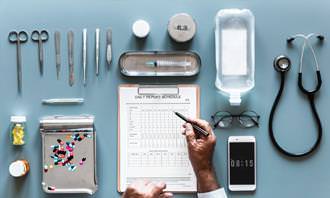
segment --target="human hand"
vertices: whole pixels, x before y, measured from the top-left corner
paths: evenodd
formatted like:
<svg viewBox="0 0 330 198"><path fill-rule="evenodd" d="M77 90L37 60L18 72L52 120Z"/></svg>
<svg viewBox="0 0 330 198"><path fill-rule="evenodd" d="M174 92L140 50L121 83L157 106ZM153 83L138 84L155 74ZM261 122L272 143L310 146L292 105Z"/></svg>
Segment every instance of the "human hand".
<svg viewBox="0 0 330 198"><path fill-rule="evenodd" d="M200 136L196 133L195 133L193 128L191 124L186 122L183 126L184 130L183 134L186 136L187 143L190 161L196 173L203 171L209 170L213 168L212 159L213 159L213 155L216 143L216 136L215 136L211 127L208 122L198 119L189 119L189 122L190 122L200 127L206 131L209 132L209 136Z"/></svg>
<svg viewBox="0 0 330 198"><path fill-rule="evenodd" d="M194 124L209 132L209 136L200 136L195 133L193 128L190 123L185 123L183 126L184 130L183 134L186 136L187 143L189 156L191 163L197 178L198 184L198 192L208 192L219 188L220 187L216 179L215 172L213 166L213 157L214 151L216 144L216 137L209 123L203 120L197 119L189 119L189 122Z"/></svg>
<svg viewBox="0 0 330 198"><path fill-rule="evenodd" d="M162 183L155 183L144 181L137 181L129 186L126 190L122 197L123 198L169 198L173 197L173 194L168 192L164 192L165 187L166 189L166 184Z"/></svg>

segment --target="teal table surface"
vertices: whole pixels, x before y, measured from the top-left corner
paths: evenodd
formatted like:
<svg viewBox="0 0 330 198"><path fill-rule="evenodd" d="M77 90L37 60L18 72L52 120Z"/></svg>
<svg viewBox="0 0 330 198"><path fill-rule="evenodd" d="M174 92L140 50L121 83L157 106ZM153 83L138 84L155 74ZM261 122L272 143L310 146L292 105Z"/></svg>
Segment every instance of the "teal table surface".
<svg viewBox="0 0 330 198"><path fill-rule="evenodd" d="M330 102L330 68L329 61L330 47L328 41L330 29L329 18L330 1L320 0L279 0L275 1L253 0L85 0L34 0L24 1L0 0L0 155L1 159L0 170L0 197L21 198L90 197L86 195L48 195L41 190L41 139L38 129L41 116L58 114L63 115L90 114L95 115L97 132L97 165L99 189L92 197L105 198L113 198L121 196L117 192L117 86L123 83L159 83L174 84L181 83L198 84L201 88L201 117L208 120L216 110L229 110L233 112L239 112L246 109L253 109L261 115L260 128L243 129L236 125L229 129L215 131L217 138L217 145L214 157L214 164L220 184L225 187L229 197L279 198L277 197L324 198L329 197L330 187L329 155L330 147L330 118L329 114ZM218 10L226 8L248 8L254 13L256 20L256 86L243 100L241 107L232 108L224 97L217 92L214 85L215 77L214 17ZM306 99L299 91L297 85L297 77L300 47L301 42L292 48L287 48L286 39L290 34L317 32L325 34L326 39L323 46L317 46L316 51L319 61L324 83L316 99L316 105L319 110L324 129L324 135L319 149L312 155L303 159L293 159L285 157L275 150L270 141L268 133L268 120L270 109L279 86L279 77L272 67L273 58L281 53L289 55L293 62L292 69L288 75L285 93L282 99L275 122L276 136L283 146L293 151L308 150L316 138L316 128ZM203 65L198 76L186 78L130 78L122 76L117 64L119 56L127 50L184 50L185 48L200 53ZM227 138L232 135L252 135L257 137L257 190L252 193L228 193L227 182ZM16 47L8 42L7 36L11 30L24 30L30 33L36 29L47 29L50 33L50 40L44 45L45 53L45 67L43 77L39 74L37 58L37 44L30 41L22 45L23 73L23 90L20 96L17 91L16 68ZM168 37L166 28L169 17L180 12L187 12L195 18L198 27L196 36L191 43L183 45L176 44ZM10 115L26 115L28 120L26 145L22 147L12 147L9 136ZM75 32L74 55L76 82L72 88L68 84L68 69L66 33L70 30ZM20 158L27 159L32 167L30 173L24 179L13 179L8 172L9 163ZM80 97L85 98L85 104L78 106L41 106L41 98ZM141 18L147 20L151 26L151 33L143 43L132 36L131 26L134 21ZM85 88L82 84L82 28L88 28L88 83ZM54 37L54 30L60 30L62 38L62 64L60 80L56 80ZM99 78L94 75L94 32L97 27L101 28L101 68ZM105 32L108 27L113 28L113 62L110 71L106 71L105 52ZM309 51L305 60L304 77L307 87L313 87L314 83L313 62ZM196 197L191 194L187 195L177 194L176 197Z"/></svg>

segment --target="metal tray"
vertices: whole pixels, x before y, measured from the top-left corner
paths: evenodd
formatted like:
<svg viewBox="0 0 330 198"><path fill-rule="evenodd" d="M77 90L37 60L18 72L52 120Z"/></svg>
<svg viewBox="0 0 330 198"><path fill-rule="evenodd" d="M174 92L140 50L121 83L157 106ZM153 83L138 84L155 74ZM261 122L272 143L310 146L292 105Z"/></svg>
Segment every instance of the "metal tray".
<svg viewBox="0 0 330 198"><path fill-rule="evenodd" d="M188 51L134 51L130 52L126 52L121 55L119 59L119 64L122 74L126 76L192 76L198 74L201 66L201 61L199 56L197 53Z"/></svg>
<svg viewBox="0 0 330 198"><path fill-rule="evenodd" d="M40 130L42 141L42 184L43 190L47 193L84 193L91 194L95 193L98 187L97 185L96 166L96 135L94 125L94 116L84 115L82 116L53 116L45 117L40 120Z"/></svg>

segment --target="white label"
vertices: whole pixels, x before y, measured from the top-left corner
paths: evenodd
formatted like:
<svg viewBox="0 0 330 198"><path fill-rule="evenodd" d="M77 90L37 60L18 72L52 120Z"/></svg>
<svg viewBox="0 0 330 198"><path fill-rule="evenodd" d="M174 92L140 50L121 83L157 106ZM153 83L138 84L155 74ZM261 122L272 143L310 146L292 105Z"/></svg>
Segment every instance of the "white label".
<svg viewBox="0 0 330 198"><path fill-rule="evenodd" d="M222 64L222 74L225 75L246 75L247 73L247 31L244 29L229 29L225 30L222 30L222 39L221 37L222 45L222 50L221 48L222 54L221 60Z"/></svg>

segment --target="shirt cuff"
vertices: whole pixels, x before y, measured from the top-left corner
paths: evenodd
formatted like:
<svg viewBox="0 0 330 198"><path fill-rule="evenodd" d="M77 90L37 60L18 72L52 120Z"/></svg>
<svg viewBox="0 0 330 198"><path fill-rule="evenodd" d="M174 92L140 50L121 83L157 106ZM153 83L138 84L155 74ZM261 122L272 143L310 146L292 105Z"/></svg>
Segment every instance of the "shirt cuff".
<svg viewBox="0 0 330 198"><path fill-rule="evenodd" d="M210 192L204 193L198 193L198 198L227 198L226 193L224 189L225 188L221 188Z"/></svg>

